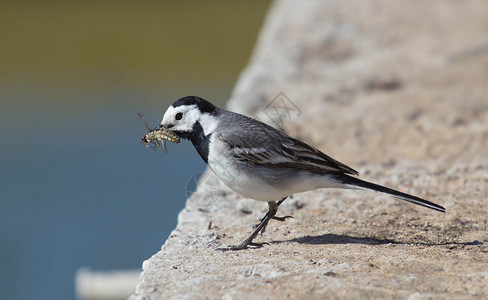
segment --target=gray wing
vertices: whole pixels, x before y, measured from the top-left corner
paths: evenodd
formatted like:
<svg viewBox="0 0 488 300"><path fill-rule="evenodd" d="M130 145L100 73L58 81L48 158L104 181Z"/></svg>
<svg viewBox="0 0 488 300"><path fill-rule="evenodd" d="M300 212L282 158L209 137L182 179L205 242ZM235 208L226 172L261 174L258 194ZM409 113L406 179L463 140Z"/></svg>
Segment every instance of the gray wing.
<svg viewBox="0 0 488 300"><path fill-rule="evenodd" d="M228 118L229 130L220 131L218 134L218 139L227 144L233 152L236 158L258 165L263 165L271 167L282 167L306 170L313 172L321 173L333 171L347 174L358 175L359 173L350 167L335 160L317 149L287 135L264 123L238 114L232 113Z"/></svg>

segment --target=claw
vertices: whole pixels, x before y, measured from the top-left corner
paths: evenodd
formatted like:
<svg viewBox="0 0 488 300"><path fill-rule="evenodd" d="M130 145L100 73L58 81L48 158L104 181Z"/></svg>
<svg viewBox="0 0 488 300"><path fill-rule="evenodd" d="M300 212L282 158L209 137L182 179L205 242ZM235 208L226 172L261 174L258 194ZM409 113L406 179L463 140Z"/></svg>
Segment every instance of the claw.
<svg viewBox="0 0 488 300"><path fill-rule="evenodd" d="M266 242L258 243L251 242L249 245L249 246L253 246L257 248L260 248L264 246L264 245L268 245L269 247L270 243Z"/></svg>
<svg viewBox="0 0 488 300"><path fill-rule="evenodd" d="M280 217L272 216L271 219L276 220L282 222L289 218L295 219L294 218L293 216L286 216ZM259 233L261 236L265 233L267 226L267 224L263 226ZM257 224L253 226L253 229L256 229L261 224ZM260 221L262 222L267 216L266 216Z"/></svg>
<svg viewBox="0 0 488 300"><path fill-rule="evenodd" d="M287 220L285 219L290 218L294 219L294 217L292 216L288 216L280 217L272 216L274 217L270 217L274 220L281 221L281 222Z"/></svg>
<svg viewBox="0 0 488 300"><path fill-rule="evenodd" d="M257 243L251 242L247 244L243 243L239 245L230 246L226 247L218 248L215 250L224 251L236 251L246 249L250 246L252 246L256 248L256 249L259 248L263 247L265 245L270 245L270 244L266 242L261 243Z"/></svg>

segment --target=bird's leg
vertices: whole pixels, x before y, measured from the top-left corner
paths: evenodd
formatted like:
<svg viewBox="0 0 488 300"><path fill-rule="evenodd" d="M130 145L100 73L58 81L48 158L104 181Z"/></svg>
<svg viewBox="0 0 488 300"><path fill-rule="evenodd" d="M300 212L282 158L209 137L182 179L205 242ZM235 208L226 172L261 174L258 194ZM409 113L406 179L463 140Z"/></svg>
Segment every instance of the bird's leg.
<svg viewBox="0 0 488 300"><path fill-rule="evenodd" d="M260 223L252 234L245 240L240 244L235 246L230 246L226 248L221 248L218 250L229 251L227 250L232 250L232 251L245 249L249 246L253 246L260 247L264 244L252 243L253 239L257 236L262 229L265 228L270 219L275 215L278 209L278 206L276 202L268 202L269 208L269 210L261 221Z"/></svg>
<svg viewBox="0 0 488 300"><path fill-rule="evenodd" d="M268 202L269 207L268 211L261 221L257 226L254 232L245 240L240 244L235 246L231 246L226 248L219 248L219 250L227 251L231 250L232 251L245 249L249 246L263 247L261 246L265 243L254 243L252 242L255 237L266 228L268 222L275 217L278 207L286 198L286 197L281 200L277 202ZM290 216L287 216L282 218L285 219Z"/></svg>
<svg viewBox="0 0 488 300"><path fill-rule="evenodd" d="M272 219L280 221L284 221L288 218L293 218L293 216L288 216L280 217L272 216ZM278 206L288 198L286 197L281 200L277 202L277 207L280 207Z"/></svg>
<svg viewBox="0 0 488 300"><path fill-rule="evenodd" d="M284 221L288 218L293 218L293 216L285 216L283 217L271 216L271 219L279 221ZM288 197L286 197L276 203L277 208L275 209L278 209L279 205ZM266 224L262 229L260 233L262 235L264 234L267 226ZM265 216L261 221L261 222L266 218L269 213L269 210L268 212ZM253 227L254 228L256 228L260 225L258 224Z"/></svg>

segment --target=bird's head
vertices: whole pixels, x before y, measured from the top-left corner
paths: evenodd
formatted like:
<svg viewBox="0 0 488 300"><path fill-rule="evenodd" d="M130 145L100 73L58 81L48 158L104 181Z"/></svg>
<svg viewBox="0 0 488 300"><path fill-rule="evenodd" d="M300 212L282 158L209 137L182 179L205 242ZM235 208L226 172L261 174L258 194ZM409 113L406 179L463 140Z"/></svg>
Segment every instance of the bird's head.
<svg viewBox="0 0 488 300"><path fill-rule="evenodd" d="M194 96L187 96L176 101L168 108L163 117L160 127L164 127L169 129L179 136L179 137L188 139L196 129L203 130L203 134L206 136L212 133L216 129L218 121L216 117L219 111L218 108L209 102L201 98Z"/></svg>

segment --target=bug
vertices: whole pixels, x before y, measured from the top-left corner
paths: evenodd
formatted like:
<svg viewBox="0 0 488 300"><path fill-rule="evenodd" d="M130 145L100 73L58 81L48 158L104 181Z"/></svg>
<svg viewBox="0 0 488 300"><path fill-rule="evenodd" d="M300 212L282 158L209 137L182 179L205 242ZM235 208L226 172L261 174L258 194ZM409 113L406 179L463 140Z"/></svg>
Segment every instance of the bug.
<svg viewBox="0 0 488 300"><path fill-rule="evenodd" d="M152 148L154 150L161 145L160 141L162 141L163 148L165 153L169 153L166 147L166 140L175 143L179 143L181 139L177 136L170 130L166 128L154 129L150 128L142 113L138 113L139 118L141 119L148 131L148 134L143 135L141 139L145 147Z"/></svg>

